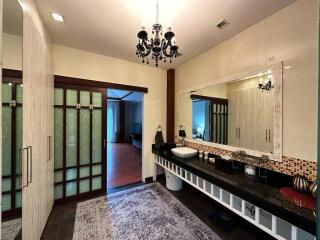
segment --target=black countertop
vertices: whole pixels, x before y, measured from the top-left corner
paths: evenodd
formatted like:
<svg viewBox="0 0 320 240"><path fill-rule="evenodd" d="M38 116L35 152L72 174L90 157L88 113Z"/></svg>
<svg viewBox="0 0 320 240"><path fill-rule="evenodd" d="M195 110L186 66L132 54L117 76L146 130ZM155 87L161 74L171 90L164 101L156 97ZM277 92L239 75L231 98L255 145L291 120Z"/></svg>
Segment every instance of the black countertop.
<svg viewBox="0 0 320 240"><path fill-rule="evenodd" d="M238 170L233 170L232 173L219 169L214 165L202 160L197 157L189 158L180 158L173 155L169 149L156 149L153 144L152 152L157 155L164 158L169 161L200 177L230 192L243 199L300 228L314 235L316 234L316 224L314 214L312 210L298 206L284 197L279 190L282 187L290 186L291 177L286 175L269 171L268 181L256 176L247 176L239 166Z"/></svg>

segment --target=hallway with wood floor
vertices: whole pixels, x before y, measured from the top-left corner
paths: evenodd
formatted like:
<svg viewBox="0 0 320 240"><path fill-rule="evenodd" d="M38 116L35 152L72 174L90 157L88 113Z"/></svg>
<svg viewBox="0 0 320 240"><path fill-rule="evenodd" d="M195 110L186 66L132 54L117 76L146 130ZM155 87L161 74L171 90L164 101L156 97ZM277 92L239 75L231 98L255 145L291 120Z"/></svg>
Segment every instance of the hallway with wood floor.
<svg viewBox="0 0 320 240"><path fill-rule="evenodd" d="M141 181L142 179L141 172L142 174L142 155L141 150L137 149L133 149L132 145L128 143L108 143L107 146L107 189L111 188L125 185Z"/></svg>

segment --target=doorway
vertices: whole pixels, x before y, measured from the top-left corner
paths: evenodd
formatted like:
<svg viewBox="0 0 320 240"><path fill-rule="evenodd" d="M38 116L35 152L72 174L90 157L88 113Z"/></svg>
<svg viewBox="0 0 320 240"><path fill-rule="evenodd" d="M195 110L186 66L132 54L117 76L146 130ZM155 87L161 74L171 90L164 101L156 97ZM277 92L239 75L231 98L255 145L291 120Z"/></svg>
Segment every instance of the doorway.
<svg viewBox="0 0 320 240"><path fill-rule="evenodd" d="M143 107L143 93L125 90L113 89L107 89L107 108L106 112L107 118L107 154L107 189L118 187L134 183L141 182L142 178L142 145Z"/></svg>

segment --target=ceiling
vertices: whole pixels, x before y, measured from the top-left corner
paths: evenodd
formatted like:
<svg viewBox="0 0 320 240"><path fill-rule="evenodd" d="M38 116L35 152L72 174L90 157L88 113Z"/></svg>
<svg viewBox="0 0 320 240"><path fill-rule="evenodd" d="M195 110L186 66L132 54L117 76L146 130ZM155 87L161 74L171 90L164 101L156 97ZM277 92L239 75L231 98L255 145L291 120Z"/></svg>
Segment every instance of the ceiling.
<svg viewBox="0 0 320 240"><path fill-rule="evenodd" d="M116 100L120 100L124 101L137 102L141 101L143 96L143 93L137 92L128 91L124 90L114 89L108 89L107 92L107 97Z"/></svg>
<svg viewBox="0 0 320 240"><path fill-rule="evenodd" d="M135 47L137 43L137 33L140 29L143 22L151 36L151 28L155 20L155 0L49 0L36 0L37 6L54 42L58 44L89 51L134 62L139 62L135 54ZM174 68L237 34L245 29L295 1L295 0L183 0L159 0L160 10L160 22L166 31L167 26L171 26L176 35L176 39L182 55L171 64L159 65L163 68ZM66 22L62 23L53 21L50 12L57 12L64 16ZM225 19L231 23L228 27L223 30L218 29L215 25L220 19Z"/></svg>

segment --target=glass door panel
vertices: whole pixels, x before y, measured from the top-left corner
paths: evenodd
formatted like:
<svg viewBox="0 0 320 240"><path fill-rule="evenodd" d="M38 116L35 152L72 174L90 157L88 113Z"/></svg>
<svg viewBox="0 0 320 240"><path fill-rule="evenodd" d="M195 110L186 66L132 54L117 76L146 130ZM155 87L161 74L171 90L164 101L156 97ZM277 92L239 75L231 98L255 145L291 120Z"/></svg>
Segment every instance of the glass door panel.
<svg viewBox="0 0 320 240"><path fill-rule="evenodd" d="M66 105L69 106L75 106L78 102L78 94L77 90L75 90L67 89L66 92Z"/></svg>
<svg viewBox="0 0 320 240"><path fill-rule="evenodd" d="M16 216L18 214L17 210L21 207L21 190L19 186L20 178L20 165L19 150L22 145L22 85L13 82L2 84L2 208L3 218Z"/></svg>
<svg viewBox="0 0 320 240"><path fill-rule="evenodd" d="M54 93L54 105L56 106L60 106L64 105L64 89L60 88L55 88Z"/></svg>
<svg viewBox="0 0 320 240"><path fill-rule="evenodd" d="M11 133L12 125L11 127L12 121L12 114L11 107L9 106L2 106L2 177L3 177L11 176L11 156L12 136L12 131Z"/></svg>
<svg viewBox="0 0 320 240"><path fill-rule="evenodd" d="M6 84L4 83L2 86L2 98L3 102L2 107L2 211L8 211L12 208L11 204L12 190L12 178L11 171L12 161L11 163L12 158L11 153L12 155L12 113L11 108L9 103L11 102L12 98L12 85Z"/></svg>
<svg viewBox="0 0 320 240"><path fill-rule="evenodd" d="M16 99L17 103L18 103L22 104L23 90L23 86L22 84L18 84L17 86L16 84Z"/></svg>
<svg viewBox="0 0 320 240"><path fill-rule="evenodd" d="M12 99L12 83L3 83L2 86L2 103L10 103L10 102Z"/></svg>
<svg viewBox="0 0 320 240"><path fill-rule="evenodd" d="M55 108L54 111L54 140L55 138L54 145L54 168L57 169L63 168L63 109L61 108Z"/></svg>
<svg viewBox="0 0 320 240"><path fill-rule="evenodd" d="M80 113L80 165L85 165L90 163L90 110L81 108Z"/></svg>
<svg viewBox="0 0 320 240"><path fill-rule="evenodd" d="M100 163L102 159L102 154L101 156L102 150L102 112L101 114L102 110L100 109L94 109L92 112L92 162L95 163Z"/></svg>
<svg viewBox="0 0 320 240"><path fill-rule="evenodd" d="M92 95L92 103L94 107L102 107L102 93L100 92L93 92Z"/></svg>
<svg viewBox="0 0 320 240"><path fill-rule="evenodd" d="M104 136L103 129L104 124L102 117L102 99L104 94L104 90L99 91L65 88L61 87L55 89L55 153L59 155L55 155L55 200L65 200L70 197L96 190L102 190L103 185L103 173L102 162L103 156L102 145Z"/></svg>
<svg viewBox="0 0 320 240"><path fill-rule="evenodd" d="M66 166L68 167L72 167L77 165L77 115L77 110L72 108L68 108L67 110L66 108Z"/></svg>
<svg viewBox="0 0 320 240"><path fill-rule="evenodd" d="M82 107L89 107L90 103L90 92L88 91L80 91L80 103Z"/></svg>

